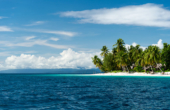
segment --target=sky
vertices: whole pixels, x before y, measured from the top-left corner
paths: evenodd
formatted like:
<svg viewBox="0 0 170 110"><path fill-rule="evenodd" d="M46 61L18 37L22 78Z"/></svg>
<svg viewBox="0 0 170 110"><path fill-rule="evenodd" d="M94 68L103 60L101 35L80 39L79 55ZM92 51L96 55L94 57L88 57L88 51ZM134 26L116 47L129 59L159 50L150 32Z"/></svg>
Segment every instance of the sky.
<svg viewBox="0 0 170 110"><path fill-rule="evenodd" d="M76 69L81 67L86 69L97 68L92 64L91 57L95 55L100 56L100 49L105 45L111 50L117 39L121 38L125 41L127 49L130 45L134 45L140 44L143 49L150 45L156 45L162 48L164 43L170 43L170 1L166 0L95 0L26 0L0 0L0 70L11 69L52 69L71 68Z"/></svg>

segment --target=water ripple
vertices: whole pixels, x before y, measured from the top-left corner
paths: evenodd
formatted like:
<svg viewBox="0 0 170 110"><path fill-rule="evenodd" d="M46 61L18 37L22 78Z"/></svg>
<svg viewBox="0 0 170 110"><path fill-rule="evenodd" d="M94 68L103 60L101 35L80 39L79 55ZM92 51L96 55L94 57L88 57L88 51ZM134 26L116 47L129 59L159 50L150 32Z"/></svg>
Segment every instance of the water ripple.
<svg viewBox="0 0 170 110"><path fill-rule="evenodd" d="M0 78L1 81L0 86L0 109L22 109L41 110L45 109L76 110L107 110L111 109L124 110L149 109L154 110L158 110L162 109L166 110L170 109L170 78L153 78L117 77L80 77L82 76L77 77L69 76L70 77L62 76L55 77L50 77L43 75L36 76L32 75L1 75Z"/></svg>

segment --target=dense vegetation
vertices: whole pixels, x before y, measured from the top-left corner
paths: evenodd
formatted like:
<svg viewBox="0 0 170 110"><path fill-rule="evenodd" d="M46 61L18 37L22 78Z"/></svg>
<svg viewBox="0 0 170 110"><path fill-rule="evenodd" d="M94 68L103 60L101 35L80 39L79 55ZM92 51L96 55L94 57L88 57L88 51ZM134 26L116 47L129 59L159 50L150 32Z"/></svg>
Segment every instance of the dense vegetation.
<svg viewBox="0 0 170 110"><path fill-rule="evenodd" d="M102 47L100 56L101 54L102 59L101 59L96 55L93 57L92 58L93 63L103 72L113 72L117 71L136 72L147 72L154 73L155 71L160 72L169 71L170 67L170 44L164 43L163 49L160 49L159 47L151 45L149 46L145 49L140 48L140 45L136 45L136 46L131 45L128 49L126 47L125 49L125 44L123 40L122 39L118 39L116 43L116 44L113 45L113 47L112 51L109 51L107 47L105 46Z"/></svg>

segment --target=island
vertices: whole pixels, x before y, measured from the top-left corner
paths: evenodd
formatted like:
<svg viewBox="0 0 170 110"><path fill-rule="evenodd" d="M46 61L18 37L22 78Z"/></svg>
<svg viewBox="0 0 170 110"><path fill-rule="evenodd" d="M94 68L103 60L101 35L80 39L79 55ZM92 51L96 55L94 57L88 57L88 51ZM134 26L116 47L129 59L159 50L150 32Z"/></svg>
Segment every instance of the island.
<svg viewBox="0 0 170 110"><path fill-rule="evenodd" d="M96 67L100 69L103 73L98 73L94 75L139 75L143 75L142 76L156 75L160 76L161 75L170 75L170 44L166 43L163 43L163 47L161 50L158 46L154 45L151 45L146 48L141 48L141 46L137 44L138 45L130 45L129 47L125 46L125 43L123 39L118 39L116 43L113 46L113 47L112 51L108 51L110 50L105 46L102 47L100 56L94 55L96 56L92 57L92 61Z"/></svg>

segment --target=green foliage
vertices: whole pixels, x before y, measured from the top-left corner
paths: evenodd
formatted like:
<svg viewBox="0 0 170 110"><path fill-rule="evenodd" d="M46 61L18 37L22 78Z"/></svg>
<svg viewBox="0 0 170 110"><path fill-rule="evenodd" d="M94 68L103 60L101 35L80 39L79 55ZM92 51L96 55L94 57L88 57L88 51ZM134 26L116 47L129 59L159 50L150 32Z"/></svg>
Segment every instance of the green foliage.
<svg viewBox="0 0 170 110"><path fill-rule="evenodd" d="M136 66L134 69L134 71L139 72L144 72L143 69L143 67L141 66Z"/></svg>
<svg viewBox="0 0 170 110"><path fill-rule="evenodd" d="M107 72L106 68L103 66L100 68L101 72Z"/></svg>
<svg viewBox="0 0 170 110"><path fill-rule="evenodd" d="M151 71L148 70L145 72L149 73Z"/></svg>
<svg viewBox="0 0 170 110"><path fill-rule="evenodd" d="M170 67L170 44L165 43L163 44L164 46L162 50L161 57L162 55L162 64L165 64L166 65L165 69L169 69Z"/></svg>
<svg viewBox="0 0 170 110"><path fill-rule="evenodd" d="M146 69L146 72L155 71L155 72L159 71L163 72L165 70L169 71L170 67L170 45L166 43L164 43L164 47L162 50L158 47L153 45L149 46L144 51L141 47L140 49L140 45L136 45L136 46L131 45L128 49L125 48L125 44L124 40L120 39L118 39L116 43L116 44L113 45L113 48L111 54L106 46L103 46L101 50L101 55L103 59L104 60L102 60L95 55L92 59L93 63L103 72L118 72L122 71L121 68L124 71L137 72L144 72ZM163 65L161 69L159 66L161 64ZM132 69L129 68L132 67Z"/></svg>
<svg viewBox="0 0 170 110"><path fill-rule="evenodd" d="M130 69L129 72L132 73L136 71L134 69Z"/></svg>
<svg viewBox="0 0 170 110"><path fill-rule="evenodd" d="M118 73L123 71L121 70L113 70L115 71L111 71L111 73Z"/></svg>
<svg viewBox="0 0 170 110"><path fill-rule="evenodd" d="M106 56L108 53L109 52L106 46L103 46L101 50L103 52L99 55L106 57Z"/></svg>
<svg viewBox="0 0 170 110"><path fill-rule="evenodd" d="M95 64L97 68L98 66L99 70L103 65L101 59L97 57L99 56L95 55L96 56L92 57L92 61L94 64L94 66Z"/></svg>
<svg viewBox="0 0 170 110"><path fill-rule="evenodd" d="M113 56L111 53L108 53L108 55L104 57L103 62L103 66L104 66L106 71L111 71L115 69L114 57Z"/></svg>
<svg viewBox="0 0 170 110"><path fill-rule="evenodd" d="M154 67L153 70L153 71L157 71Z"/></svg>
<svg viewBox="0 0 170 110"><path fill-rule="evenodd" d="M117 53L121 51L124 51L125 53L126 49L124 45L125 43L123 42L125 41L119 38L116 43L116 44L113 45L113 48L114 46ZM115 46L116 46L116 47L115 48Z"/></svg>
<svg viewBox="0 0 170 110"><path fill-rule="evenodd" d="M143 70L141 70L141 72L146 72Z"/></svg>

